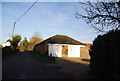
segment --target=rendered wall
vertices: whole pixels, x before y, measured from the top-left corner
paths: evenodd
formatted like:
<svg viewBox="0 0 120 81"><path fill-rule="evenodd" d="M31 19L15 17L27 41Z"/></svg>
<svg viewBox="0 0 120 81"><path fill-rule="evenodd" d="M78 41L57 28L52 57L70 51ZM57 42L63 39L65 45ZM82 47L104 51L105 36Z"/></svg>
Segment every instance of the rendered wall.
<svg viewBox="0 0 120 81"><path fill-rule="evenodd" d="M68 48L68 57L80 57L80 46L78 45L69 45Z"/></svg>
<svg viewBox="0 0 120 81"><path fill-rule="evenodd" d="M80 45L76 45L62 44L48 44L48 49L49 57L51 53L53 57L62 57L62 49L63 51L62 46L64 45L68 46L68 56L66 57L80 57Z"/></svg>
<svg viewBox="0 0 120 81"><path fill-rule="evenodd" d="M89 53L89 49L91 48L88 47L81 47L80 50L81 48L80 55L81 53L80 57L83 58L87 58L88 59L89 58L90 59Z"/></svg>
<svg viewBox="0 0 120 81"><path fill-rule="evenodd" d="M52 55L52 57L62 57L62 46L58 44L48 44L49 55L49 57L51 53Z"/></svg>

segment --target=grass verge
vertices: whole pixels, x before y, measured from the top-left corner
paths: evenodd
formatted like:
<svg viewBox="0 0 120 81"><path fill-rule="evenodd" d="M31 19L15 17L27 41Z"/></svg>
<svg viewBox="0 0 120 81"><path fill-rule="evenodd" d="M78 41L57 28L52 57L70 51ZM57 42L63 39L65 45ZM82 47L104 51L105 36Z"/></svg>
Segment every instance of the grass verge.
<svg viewBox="0 0 120 81"><path fill-rule="evenodd" d="M33 52L35 57L36 58L41 61L47 63L56 63L56 61L54 60L50 60L53 59L42 54L39 54L35 52Z"/></svg>

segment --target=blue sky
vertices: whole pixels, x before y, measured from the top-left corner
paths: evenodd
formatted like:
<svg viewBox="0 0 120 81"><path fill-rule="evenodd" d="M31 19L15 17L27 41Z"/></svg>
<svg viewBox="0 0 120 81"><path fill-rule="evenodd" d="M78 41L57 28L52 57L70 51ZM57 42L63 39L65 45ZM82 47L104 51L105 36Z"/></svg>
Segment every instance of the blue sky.
<svg viewBox="0 0 120 81"><path fill-rule="evenodd" d="M27 14L21 19L16 23L15 30L15 35L17 34L22 36L23 40L22 38L23 41L24 37L27 37L27 39L31 38L34 34L36 31L41 33L43 39L46 39L57 34L64 35L66 35L75 39L81 42L86 43L92 43L92 42L95 38L97 35L92 27L89 26L91 25L86 24L86 22L82 19L77 19L75 16L76 9L78 9L79 13L85 14L79 3L75 2L37 2ZM15 21L31 6L32 2L3 2L2 5L2 39L0 42L1 43L6 41L6 40L11 38L12 29L14 21Z"/></svg>

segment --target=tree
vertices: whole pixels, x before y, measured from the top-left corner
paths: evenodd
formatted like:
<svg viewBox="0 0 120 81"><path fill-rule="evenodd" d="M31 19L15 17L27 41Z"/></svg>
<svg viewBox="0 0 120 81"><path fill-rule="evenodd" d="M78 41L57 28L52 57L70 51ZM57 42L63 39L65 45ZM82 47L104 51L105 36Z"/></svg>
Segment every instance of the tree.
<svg viewBox="0 0 120 81"><path fill-rule="evenodd" d="M35 45L41 42L42 41L43 41L41 33L37 31L35 31L33 37L30 38L30 43L33 45Z"/></svg>
<svg viewBox="0 0 120 81"><path fill-rule="evenodd" d="M81 18L85 19L85 20L88 24L92 25L93 28L99 32L106 32L110 30L119 30L120 28L120 1L116 2L118 1L111 2L106 0L103 1L105 2L87 2L83 3L81 2L79 3L83 5L83 8L87 14L85 15L86 14L81 14L78 12L77 11L76 16L77 18Z"/></svg>
<svg viewBox="0 0 120 81"><path fill-rule="evenodd" d="M11 44L12 40L10 39L9 39L5 42L10 42Z"/></svg>
<svg viewBox="0 0 120 81"><path fill-rule="evenodd" d="M24 51L25 49L23 45L23 41L21 41L19 45L19 51Z"/></svg>
<svg viewBox="0 0 120 81"><path fill-rule="evenodd" d="M29 48L32 49L35 47L33 46L43 41L42 36L40 32L36 31L32 37L30 38L29 45L30 43Z"/></svg>
<svg viewBox="0 0 120 81"><path fill-rule="evenodd" d="M20 43L21 37L20 35L16 35L14 36L12 41L10 40L7 41L11 41L11 45L13 49L16 49L16 46L17 48L19 41Z"/></svg>
<svg viewBox="0 0 120 81"><path fill-rule="evenodd" d="M42 36L40 32L36 31L35 30L33 37L41 38L42 40Z"/></svg>
<svg viewBox="0 0 120 81"><path fill-rule="evenodd" d="M117 76L120 81L120 76L119 78L120 72L120 52L119 54L120 46L120 42L117 41L120 41L120 30L112 30L107 33L102 35L97 36L93 42L93 44L90 48L89 52L90 56L90 69L96 74L100 74L99 77L100 75L104 76L102 75L109 77L113 78L111 77L113 76L115 78L117 78Z"/></svg>
<svg viewBox="0 0 120 81"><path fill-rule="evenodd" d="M22 42L23 46L25 49L26 50L29 44L29 43L26 37L25 37L23 41Z"/></svg>
<svg viewBox="0 0 120 81"><path fill-rule="evenodd" d="M2 48L3 47L0 43L0 48Z"/></svg>
<svg viewBox="0 0 120 81"><path fill-rule="evenodd" d="M43 39L41 38L35 37L31 37L30 40L30 44L35 45L43 41Z"/></svg>

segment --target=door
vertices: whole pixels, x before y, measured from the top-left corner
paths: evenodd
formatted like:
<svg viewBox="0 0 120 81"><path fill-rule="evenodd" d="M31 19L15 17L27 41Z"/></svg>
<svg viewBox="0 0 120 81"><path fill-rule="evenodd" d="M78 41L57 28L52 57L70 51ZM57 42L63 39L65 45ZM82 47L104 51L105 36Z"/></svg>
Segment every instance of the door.
<svg viewBox="0 0 120 81"><path fill-rule="evenodd" d="M62 57L68 57L68 46L64 45L62 47Z"/></svg>
<svg viewBox="0 0 120 81"><path fill-rule="evenodd" d="M80 45L69 45L68 50L68 57L80 57Z"/></svg>

